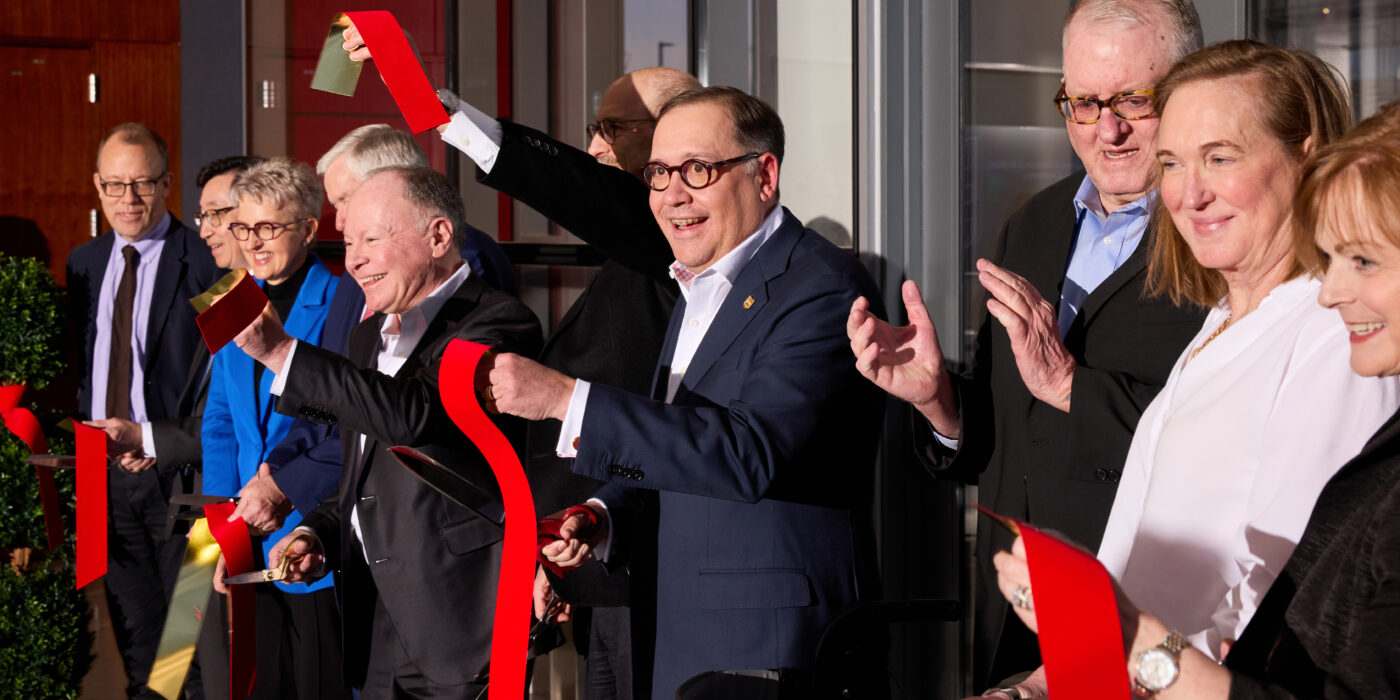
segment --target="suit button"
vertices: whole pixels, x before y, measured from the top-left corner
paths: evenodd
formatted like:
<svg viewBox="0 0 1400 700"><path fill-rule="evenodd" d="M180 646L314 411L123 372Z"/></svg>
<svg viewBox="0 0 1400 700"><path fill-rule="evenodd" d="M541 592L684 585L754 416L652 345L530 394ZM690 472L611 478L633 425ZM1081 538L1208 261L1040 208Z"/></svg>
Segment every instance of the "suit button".
<svg viewBox="0 0 1400 700"><path fill-rule="evenodd" d="M635 470L632 478L636 480L640 480L644 477L644 473L640 470Z"/></svg>
<svg viewBox="0 0 1400 700"><path fill-rule="evenodd" d="M1119 483L1121 476L1121 472L1117 470L1108 470L1108 480L1112 483Z"/></svg>
<svg viewBox="0 0 1400 700"><path fill-rule="evenodd" d="M557 151L558 152L556 147L552 145L548 146L549 153L552 157L553 156L557 155Z"/></svg>
<svg viewBox="0 0 1400 700"><path fill-rule="evenodd" d="M1096 478L1101 481L1109 481L1109 474L1108 470L1101 468L1095 470L1095 474Z"/></svg>
<svg viewBox="0 0 1400 700"><path fill-rule="evenodd" d="M622 471L619 467L615 466L609 466L609 473L612 475L621 475Z"/></svg>

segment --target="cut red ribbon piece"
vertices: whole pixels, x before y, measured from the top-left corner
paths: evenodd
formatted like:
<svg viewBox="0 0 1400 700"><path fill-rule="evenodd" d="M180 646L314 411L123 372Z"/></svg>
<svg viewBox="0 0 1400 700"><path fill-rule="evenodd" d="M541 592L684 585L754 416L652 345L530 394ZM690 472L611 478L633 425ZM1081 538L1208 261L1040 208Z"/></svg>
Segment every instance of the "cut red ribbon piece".
<svg viewBox="0 0 1400 700"><path fill-rule="evenodd" d="M252 585L231 585L228 593L231 629L230 641L229 698L245 698L251 693L256 676L256 660L255 656L256 636L255 593ZM243 518L228 520L236 508L235 502L208 504L204 506L205 519L223 555L228 577L251 571L255 568L250 535Z"/></svg>
<svg viewBox="0 0 1400 700"><path fill-rule="evenodd" d="M107 437L105 432L74 421L77 463L76 473L77 545L76 568L76 587L80 589L107 572L107 462Z"/></svg>
<svg viewBox="0 0 1400 700"><path fill-rule="evenodd" d="M359 31L391 94L413 133L420 133L450 120L397 20L389 11L357 11L345 13Z"/></svg>
<svg viewBox="0 0 1400 700"><path fill-rule="evenodd" d="M1129 698L1131 694L1121 625L1113 582L1101 563L1091 555L1023 523L1017 523L1026 550L1041 653L1046 670L1048 688L1053 698Z"/></svg>
<svg viewBox="0 0 1400 700"><path fill-rule="evenodd" d="M216 353L241 332L259 316L269 301L251 274L244 274L233 288L213 302L209 307L197 315L196 321L211 355Z"/></svg>
<svg viewBox="0 0 1400 700"><path fill-rule="evenodd" d="M0 385L0 418L8 429L26 445L31 455L48 453L48 443L36 416L29 409L19 406L26 389L25 385ZM39 485L46 535L49 551L56 551L63 543L63 530L56 483L51 469L35 466L35 472Z"/></svg>
<svg viewBox="0 0 1400 700"><path fill-rule="evenodd" d="M518 698L524 695L535 559L534 543L536 516L530 488L514 448L480 407L474 389L476 368L483 355L490 350L487 346L455 338L447 347L440 364L439 387L442 402L451 419L484 455L499 484L505 508L505 528L501 568L499 573L489 671L489 696L493 698Z"/></svg>
<svg viewBox="0 0 1400 700"><path fill-rule="evenodd" d="M576 514L584 516L585 522L574 534L577 539L590 539L598 529L597 513L588 505L576 505L568 508L560 518L544 518L539 521L537 529L537 562L556 576L564 576L565 568L549 560L542 550L545 545L564 539L560 533L564 522Z"/></svg>

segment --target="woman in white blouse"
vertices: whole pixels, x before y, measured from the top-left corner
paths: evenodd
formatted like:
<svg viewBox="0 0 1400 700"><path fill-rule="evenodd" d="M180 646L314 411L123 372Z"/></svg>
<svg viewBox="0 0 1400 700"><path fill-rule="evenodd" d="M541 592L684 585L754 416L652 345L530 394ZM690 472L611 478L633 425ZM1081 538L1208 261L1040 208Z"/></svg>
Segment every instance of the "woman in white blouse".
<svg viewBox="0 0 1400 700"><path fill-rule="evenodd" d="M1164 388L1141 417L1098 555L1135 603L1154 612L1206 654L1218 657L1239 634L1295 547L1321 488L1397 408L1396 380L1356 376L1349 368L1347 332L1334 311L1317 304L1320 282L1291 246L1290 210L1300 166L1307 153L1339 137L1351 111L1335 71L1313 55L1242 41L1221 43L1184 58L1158 86L1160 197L1149 270L1152 292L1212 308L1200 332L1180 357Z"/></svg>

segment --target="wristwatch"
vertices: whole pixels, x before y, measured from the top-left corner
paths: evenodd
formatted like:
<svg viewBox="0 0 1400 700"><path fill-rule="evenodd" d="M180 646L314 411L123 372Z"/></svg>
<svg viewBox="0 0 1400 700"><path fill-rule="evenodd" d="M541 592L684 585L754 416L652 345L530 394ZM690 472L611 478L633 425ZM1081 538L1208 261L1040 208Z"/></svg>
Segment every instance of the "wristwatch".
<svg viewBox="0 0 1400 700"><path fill-rule="evenodd" d="M1015 687L994 687L984 691L980 696L987 697L999 694L1004 695L1012 700L1022 700L1023 697L1021 691Z"/></svg>
<svg viewBox="0 0 1400 700"><path fill-rule="evenodd" d="M1158 646L1144 650L1136 656L1133 689L1135 696L1149 699L1172 685L1179 675L1179 658L1181 651L1189 645L1178 633L1171 631L1163 643Z"/></svg>

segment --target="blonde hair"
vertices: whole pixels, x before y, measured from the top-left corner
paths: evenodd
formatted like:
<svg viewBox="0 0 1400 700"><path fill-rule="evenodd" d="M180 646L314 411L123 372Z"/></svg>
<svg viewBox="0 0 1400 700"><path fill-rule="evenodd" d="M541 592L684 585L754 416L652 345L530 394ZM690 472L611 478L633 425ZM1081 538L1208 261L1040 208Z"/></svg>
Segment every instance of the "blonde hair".
<svg viewBox="0 0 1400 700"><path fill-rule="evenodd" d="M1295 163L1301 163L1310 151L1337 140L1350 124L1350 108L1344 83L1334 68L1308 52L1278 48L1250 40L1235 40L1218 43L1190 55L1178 62L1155 88L1154 107L1160 116L1176 90L1191 83L1232 78L1253 78L1238 104L1241 109L1253 107L1266 131L1279 141ZM1229 291L1222 273L1199 264L1159 198L1149 225L1152 232L1146 293L1156 296L1165 296L1178 305L1214 306ZM1290 250L1291 263L1288 280L1303 274L1306 270Z"/></svg>
<svg viewBox="0 0 1400 700"><path fill-rule="evenodd" d="M323 193L321 183L308 164L295 161L288 157L276 157L250 166L236 176L229 193L230 205L237 206L244 197L262 203L270 203L279 208L290 207L294 209L297 216L319 218Z"/></svg>

